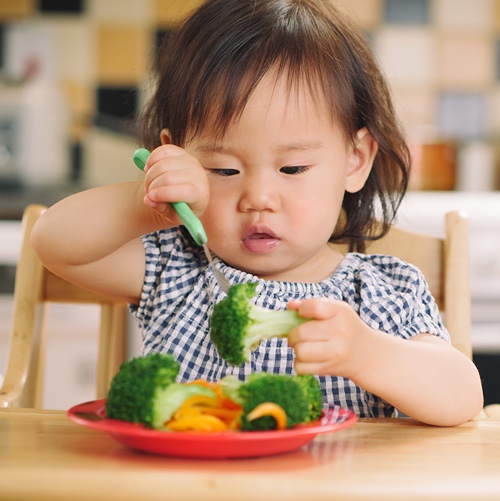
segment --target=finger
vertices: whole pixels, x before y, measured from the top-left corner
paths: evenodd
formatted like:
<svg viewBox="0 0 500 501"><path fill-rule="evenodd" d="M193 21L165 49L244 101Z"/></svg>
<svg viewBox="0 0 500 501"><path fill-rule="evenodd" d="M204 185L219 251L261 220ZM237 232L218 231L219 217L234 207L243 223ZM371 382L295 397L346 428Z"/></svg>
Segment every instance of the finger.
<svg viewBox="0 0 500 501"><path fill-rule="evenodd" d="M312 363L297 361L296 359L294 366L294 368L297 374L310 374L320 376L331 375L329 370L327 368L324 363Z"/></svg>
<svg viewBox="0 0 500 501"><path fill-rule="evenodd" d="M153 201L147 194L143 199L143 203L159 214L165 219L169 222L173 224L178 224L175 219L176 218L172 219L173 210L171 204L167 203L162 203Z"/></svg>
<svg viewBox="0 0 500 501"><path fill-rule="evenodd" d="M327 348L328 348L325 342L300 342L294 346L295 358L296 356L296 362L305 363L311 363L318 364L326 362L328 358L327 355L328 351Z"/></svg>
<svg viewBox="0 0 500 501"><path fill-rule="evenodd" d="M160 161L165 158L178 156L183 155L187 152L184 149L172 144L163 145L153 150L147 160L144 170L146 172L154 165Z"/></svg>
<svg viewBox="0 0 500 501"><path fill-rule="evenodd" d="M193 193L193 186L185 184L176 185L168 185L158 184L148 190L147 193L151 200L158 203L184 202L189 203L197 199Z"/></svg>
<svg viewBox="0 0 500 501"><path fill-rule="evenodd" d="M325 332L325 331L315 320L311 320L307 322L296 327L289 332L287 336L288 344L294 348L298 343L307 342L314 342L327 341L330 337L329 333Z"/></svg>
<svg viewBox="0 0 500 501"><path fill-rule="evenodd" d="M334 317L338 312L346 303L342 301L329 298L315 298L313 299L303 300L299 305L297 310L300 316L307 318L313 318L319 320L325 320Z"/></svg>
<svg viewBox="0 0 500 501"><path fill-rule="evenodd" d="M298 310L300 306L303 301L301 300L291 300L291 301L287 303L287 308L291 310Z"/></svg>
<svg viewBox="0 0 500 501"><path fill-rule="evenodd" d="M169 159L155 164L149 169L144 178L144 185L147 191L159 185L164 185L179 184L189 178L189 173L186 172L184 163L180 159L176 161Z"/></svg>

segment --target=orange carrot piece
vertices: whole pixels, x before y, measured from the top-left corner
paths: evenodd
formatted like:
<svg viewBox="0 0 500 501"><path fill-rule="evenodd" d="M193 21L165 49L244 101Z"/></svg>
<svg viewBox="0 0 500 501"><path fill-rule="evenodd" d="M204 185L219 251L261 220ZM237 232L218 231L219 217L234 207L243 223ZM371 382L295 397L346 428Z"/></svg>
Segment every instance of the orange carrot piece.
<svg viewBox="0 0 500 501"><path fill-rule="evenodd" d="M248 413L247 418L250 421L265 416L270 416L275 419L278 430L282 430L286 429L287 423L287 416L285 412L282 407L274 403L270 402L265 402L255 407L252 411Z"/></svg>

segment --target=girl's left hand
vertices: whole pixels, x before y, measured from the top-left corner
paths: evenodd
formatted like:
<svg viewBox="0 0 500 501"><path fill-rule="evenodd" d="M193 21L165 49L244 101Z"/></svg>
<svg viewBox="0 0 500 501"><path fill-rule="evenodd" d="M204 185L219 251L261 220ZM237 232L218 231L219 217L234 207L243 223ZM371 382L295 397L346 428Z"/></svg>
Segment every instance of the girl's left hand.
<svg viewBox="0 0 500 501"><path fill-rule="evenodd" d="M298 374L332 375L345 377L355 381L360 373L368 368L372 360L371 354L371 345L375 340L376 332L366 324L349 304L343 301L321 298L316 298L299 301L293 301L289 303L288 307L298 312L302 317L314 319L300 325L292 330L288 336L288 342L295 352L295 368Z"/></svg>

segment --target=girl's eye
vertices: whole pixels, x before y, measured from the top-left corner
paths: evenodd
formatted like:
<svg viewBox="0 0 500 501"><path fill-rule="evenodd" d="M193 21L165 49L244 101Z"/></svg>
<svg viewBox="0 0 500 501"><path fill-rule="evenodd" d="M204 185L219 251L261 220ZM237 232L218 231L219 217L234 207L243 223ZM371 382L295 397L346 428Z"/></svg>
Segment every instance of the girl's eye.
<svg viewBox="0 0 500 501"><path fill-rule="evenodd" d="M302 173L307 171L310 168L307 166L287 166L281 168L280 171L281 172L285 174L293 175Z"/></svg>
<svg viewBox="0 0 500 501"><path fill-rule="evenodd" d="M227 168L228 169L212 169L212 171L211 172L217 175L224 176L233 176L239 174L239 171L235 169L231 169Z"/></svg>

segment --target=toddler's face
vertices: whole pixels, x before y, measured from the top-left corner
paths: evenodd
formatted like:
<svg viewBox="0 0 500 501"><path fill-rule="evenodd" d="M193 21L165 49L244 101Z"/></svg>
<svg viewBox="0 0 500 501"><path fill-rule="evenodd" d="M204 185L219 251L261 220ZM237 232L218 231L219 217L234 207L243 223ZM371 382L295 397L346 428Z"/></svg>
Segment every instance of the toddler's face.
<svg viewBox="0 0 500 501"><path fill-rule="evenodd" d="M275 83L270 75L262 80L251 97L239 121L229 128L223 139L217 142L205 134L197 137L186 146L186 150L197 157L207 172L211 190L209 206L202 217L209 241L209 247L222 259L232 266L266 279L312 282L319 281L328 276L338 264L339 256L332 252L327 243L337 223L345 190L356 191L361 188L368 173L364 167L363 148L358 149L346 143L341 129L333 124L323 103L314 101L306 90L288 92L284 82Z"/></svg>

